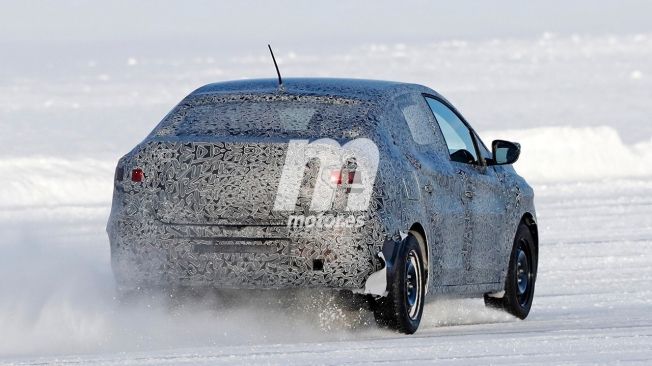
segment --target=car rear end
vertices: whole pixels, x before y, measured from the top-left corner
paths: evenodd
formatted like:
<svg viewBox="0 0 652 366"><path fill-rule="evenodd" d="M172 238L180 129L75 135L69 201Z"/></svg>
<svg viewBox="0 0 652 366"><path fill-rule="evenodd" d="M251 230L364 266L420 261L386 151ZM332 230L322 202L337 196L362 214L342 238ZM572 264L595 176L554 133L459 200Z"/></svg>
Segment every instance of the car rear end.
<svg viewBox="0 0 652 366"><path fill-rule="evenodd" d="M357 138L372 137L374 129L374 106L368 102L343 98L270 94L245 94L211 95L189 96L173 110L145 140L119 161L116 171L113 204L108 226L113 268L119 286L126 288L149 286L208 286L222 288L267 288L322 287L349 289L362 288L367 277L380 266L377 255L383 242L374 235L381 230L372 210L346 210L348 197L364 177L355 172L355 166L348 163L324 173L316 159L308 160L304 166L296 203L291 209L279 209L275 205L289 146L294 141L313 141L319 138L330 138L342 143ZM327 210L318 212L311 209L312 195L319 179L330 179L335 188L332 204Z"/></svg>

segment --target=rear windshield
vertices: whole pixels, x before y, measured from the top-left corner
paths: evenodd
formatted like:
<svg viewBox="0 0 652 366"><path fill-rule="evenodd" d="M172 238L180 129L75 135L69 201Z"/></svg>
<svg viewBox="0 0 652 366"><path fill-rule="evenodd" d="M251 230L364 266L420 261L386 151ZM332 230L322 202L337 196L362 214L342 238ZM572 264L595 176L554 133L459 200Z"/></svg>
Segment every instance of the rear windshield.
<svg viewBox="0 0 652 366"><path fill-rule="evenodd" d="M177 136L234 135L296 136L353 137L359 135L358 130L368 123L369 104L361 101L337 98L302 96L268 96L263 95L243 96L203 96L183 103L172 112L155 131L159 135L173 135Z"/></svg>

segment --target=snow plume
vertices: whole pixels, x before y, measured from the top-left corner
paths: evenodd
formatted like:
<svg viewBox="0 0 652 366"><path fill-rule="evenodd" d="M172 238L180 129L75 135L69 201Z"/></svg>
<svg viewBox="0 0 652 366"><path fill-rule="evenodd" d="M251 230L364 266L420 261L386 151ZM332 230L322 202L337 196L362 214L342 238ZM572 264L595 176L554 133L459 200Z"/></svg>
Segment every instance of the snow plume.
<svg viewBox="0 0 652 366"><path fill-rule="evenodd" d="M371 311L346 306L351 299L334 297L332 293L309 290L298 291L216 292L183 293L172 296L166 293L154 293L118 302L109 262L109 245L102 232L105 212L71 220L66 215L53 215L18 224L0 223L0 328L0 357L75 354L128 351L149 351L170 348L255 345L350 340L361 338L396 337L395 333L376 327ZM508 315L485 309L480 299L468 302L450 300L428 306L422 330L445 325L494 322L508 320Z"/></svg>
<svg viewBox="0 0 652 366"><path fill-rule="evenodd" d="M8 356L151 350L172 347L187 347L295 342L353 337L353 332L377 332L369 327L374 320L362 317L359 312L348 312L339 308L333 301L323 301L319 294L303 294L295 296L283 293L214 293L209 291L199 294L183 294L183 300L161 293L134 297L126 301L118 301L109 263L108 243L101 235L103 222L97 222L98 217L89 222L78 221L71 225L50 220L36 221L23 225L1 226L0 257L0 356ZM79 226L84 226L89 234L80 233Z"/></svg>
<svg viewBox="0 0 652 366"><path fill-rule="evenodd" d="M185 295L182 301L162 293L133 298L126 303L116 300L113 280L104 256L102 261L80 253L79 247L67 248L51 242L33 242L3 243L0 261L0 330L0 356L37 355L150 350L171 347L199 347L203 346L295 342L311 340L346 338L349 333L346 327L338 326L344 316L336 312L327 312L325 307L314 314L307 312L294 313L278 304L275 296L253 296L246 298L242 295L220 296L209 291L200 295ZM338 331L327 336L324 330L333 327Z"/></svg>

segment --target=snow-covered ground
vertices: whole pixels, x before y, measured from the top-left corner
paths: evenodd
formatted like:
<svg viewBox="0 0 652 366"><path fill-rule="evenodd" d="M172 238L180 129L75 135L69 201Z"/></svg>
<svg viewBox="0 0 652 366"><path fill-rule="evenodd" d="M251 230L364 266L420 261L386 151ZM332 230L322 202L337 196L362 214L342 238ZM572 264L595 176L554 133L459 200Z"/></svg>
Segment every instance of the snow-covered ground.
<svg viewBox="0 0 652 366"><path fill-rule="evenodd" d="M0 345L0 363L133 364L263 363L267 364L428 363L434 359L446 364L528 363L532 364L652 362L652 167L652 104L652 35L606 37L564 37L547 34L538 39L369 45L329 54L278 50L286 75L351 76L412 81L430 85L454 101L488 140L499 137L521 141L524 151L516 169L534 184L541 240L540 269L533 311L526 321L517 321L502 313L485 309L480 299L464 300L442 299L428 306L419 332L413 336L401 336L376 328L367 313L350 314L312 294L301 299L296 310L277 305L274 298L224 300L211 294L185 301L156 298L121 306L115 301L105 226L110 203L113 169L116 159L139 141L184 94L207 82L244 77L273 76L265 51L221 56L210 52L187 52L193 56L121 54L114 50L109 57L61 53L48 61L18 62L15 54L0 61L0 144L6 148L0 155Z"/></svg>
<svg viewBox="0 0 652 366"><path fill-rule="evenodd" d="M379 362L404 363L438 361L450 364L524 363L535 364L631 361L648 365L652 357L652 238L652 180L627 180L541 185L537 187L541 235L540 272L533 311L526 321L517 321L501 313L483 308L482 300L441 300L425 308L425 320L416 336L404 336L376 329L368 314L343 314L337 307L317 304L318 299L305 299L297 306L305 310L290 310L268 303L268 299L245 302L243 306L221 306L221 301L210 296L178 304L160 299L121 306L114 301L111 275L108 266L108 244L102 230L107 212L105 206L61 207L37 210L38 219L29 218L21 209L13 212L17 220L3 220L3 255L0 259L0 293L4 294L0 309L0 352L7 362L30 364L49 362L72 364L215 364L334 364Z"/></svg>

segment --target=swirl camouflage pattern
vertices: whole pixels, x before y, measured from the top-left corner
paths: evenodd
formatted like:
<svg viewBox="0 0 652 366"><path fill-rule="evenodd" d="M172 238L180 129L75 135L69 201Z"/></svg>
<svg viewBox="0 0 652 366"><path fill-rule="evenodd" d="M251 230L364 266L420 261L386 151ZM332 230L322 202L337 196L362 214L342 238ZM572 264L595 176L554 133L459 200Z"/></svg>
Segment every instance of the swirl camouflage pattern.
<svg viewBox="0 0 652 366"><path fill-rule="evenodd" d="M510 292L510 264L520 226L526 226L532 244L529 279L533 288L536 271L537 232L532 189L508 164L498 164L501 145L495 141L490 152L455 108L435 91L420 85L380 81L337 79L287 79L281 88L274 79L214 83L201 87L182 100L139 145L119 160L116 170L113 203L107 230L110 239L113 271L120 289L181 286L247 289L322 288L348 290L378 299L391 297L396 291L392 286L401 273L415 268L424 295L447 293L484 294L489 303ZM363 160L350 157L339 165L333 185L332 205L326 210L317 212L310 207L319 181L332 172L320 159L307 159L301 167L298 195L293 208L280 210L275 207L284 167L289 159L288 147L291 141L305 141L310 145L318 139L330 139L342 145L354 140L369 139L377 148L379 158L375 175L360 169ZM371 191L366 209L347 209L347 203L359 179L369 184ZM406 263L401 256L401 248L412 240L418 248ZM467 132L446 121L457 118L463 122ZM373 288L370 278L380 279L380 290ZM407 274L406 297L413 295ZM464 149L457 145L471 142L473 147Z"/></svg>

